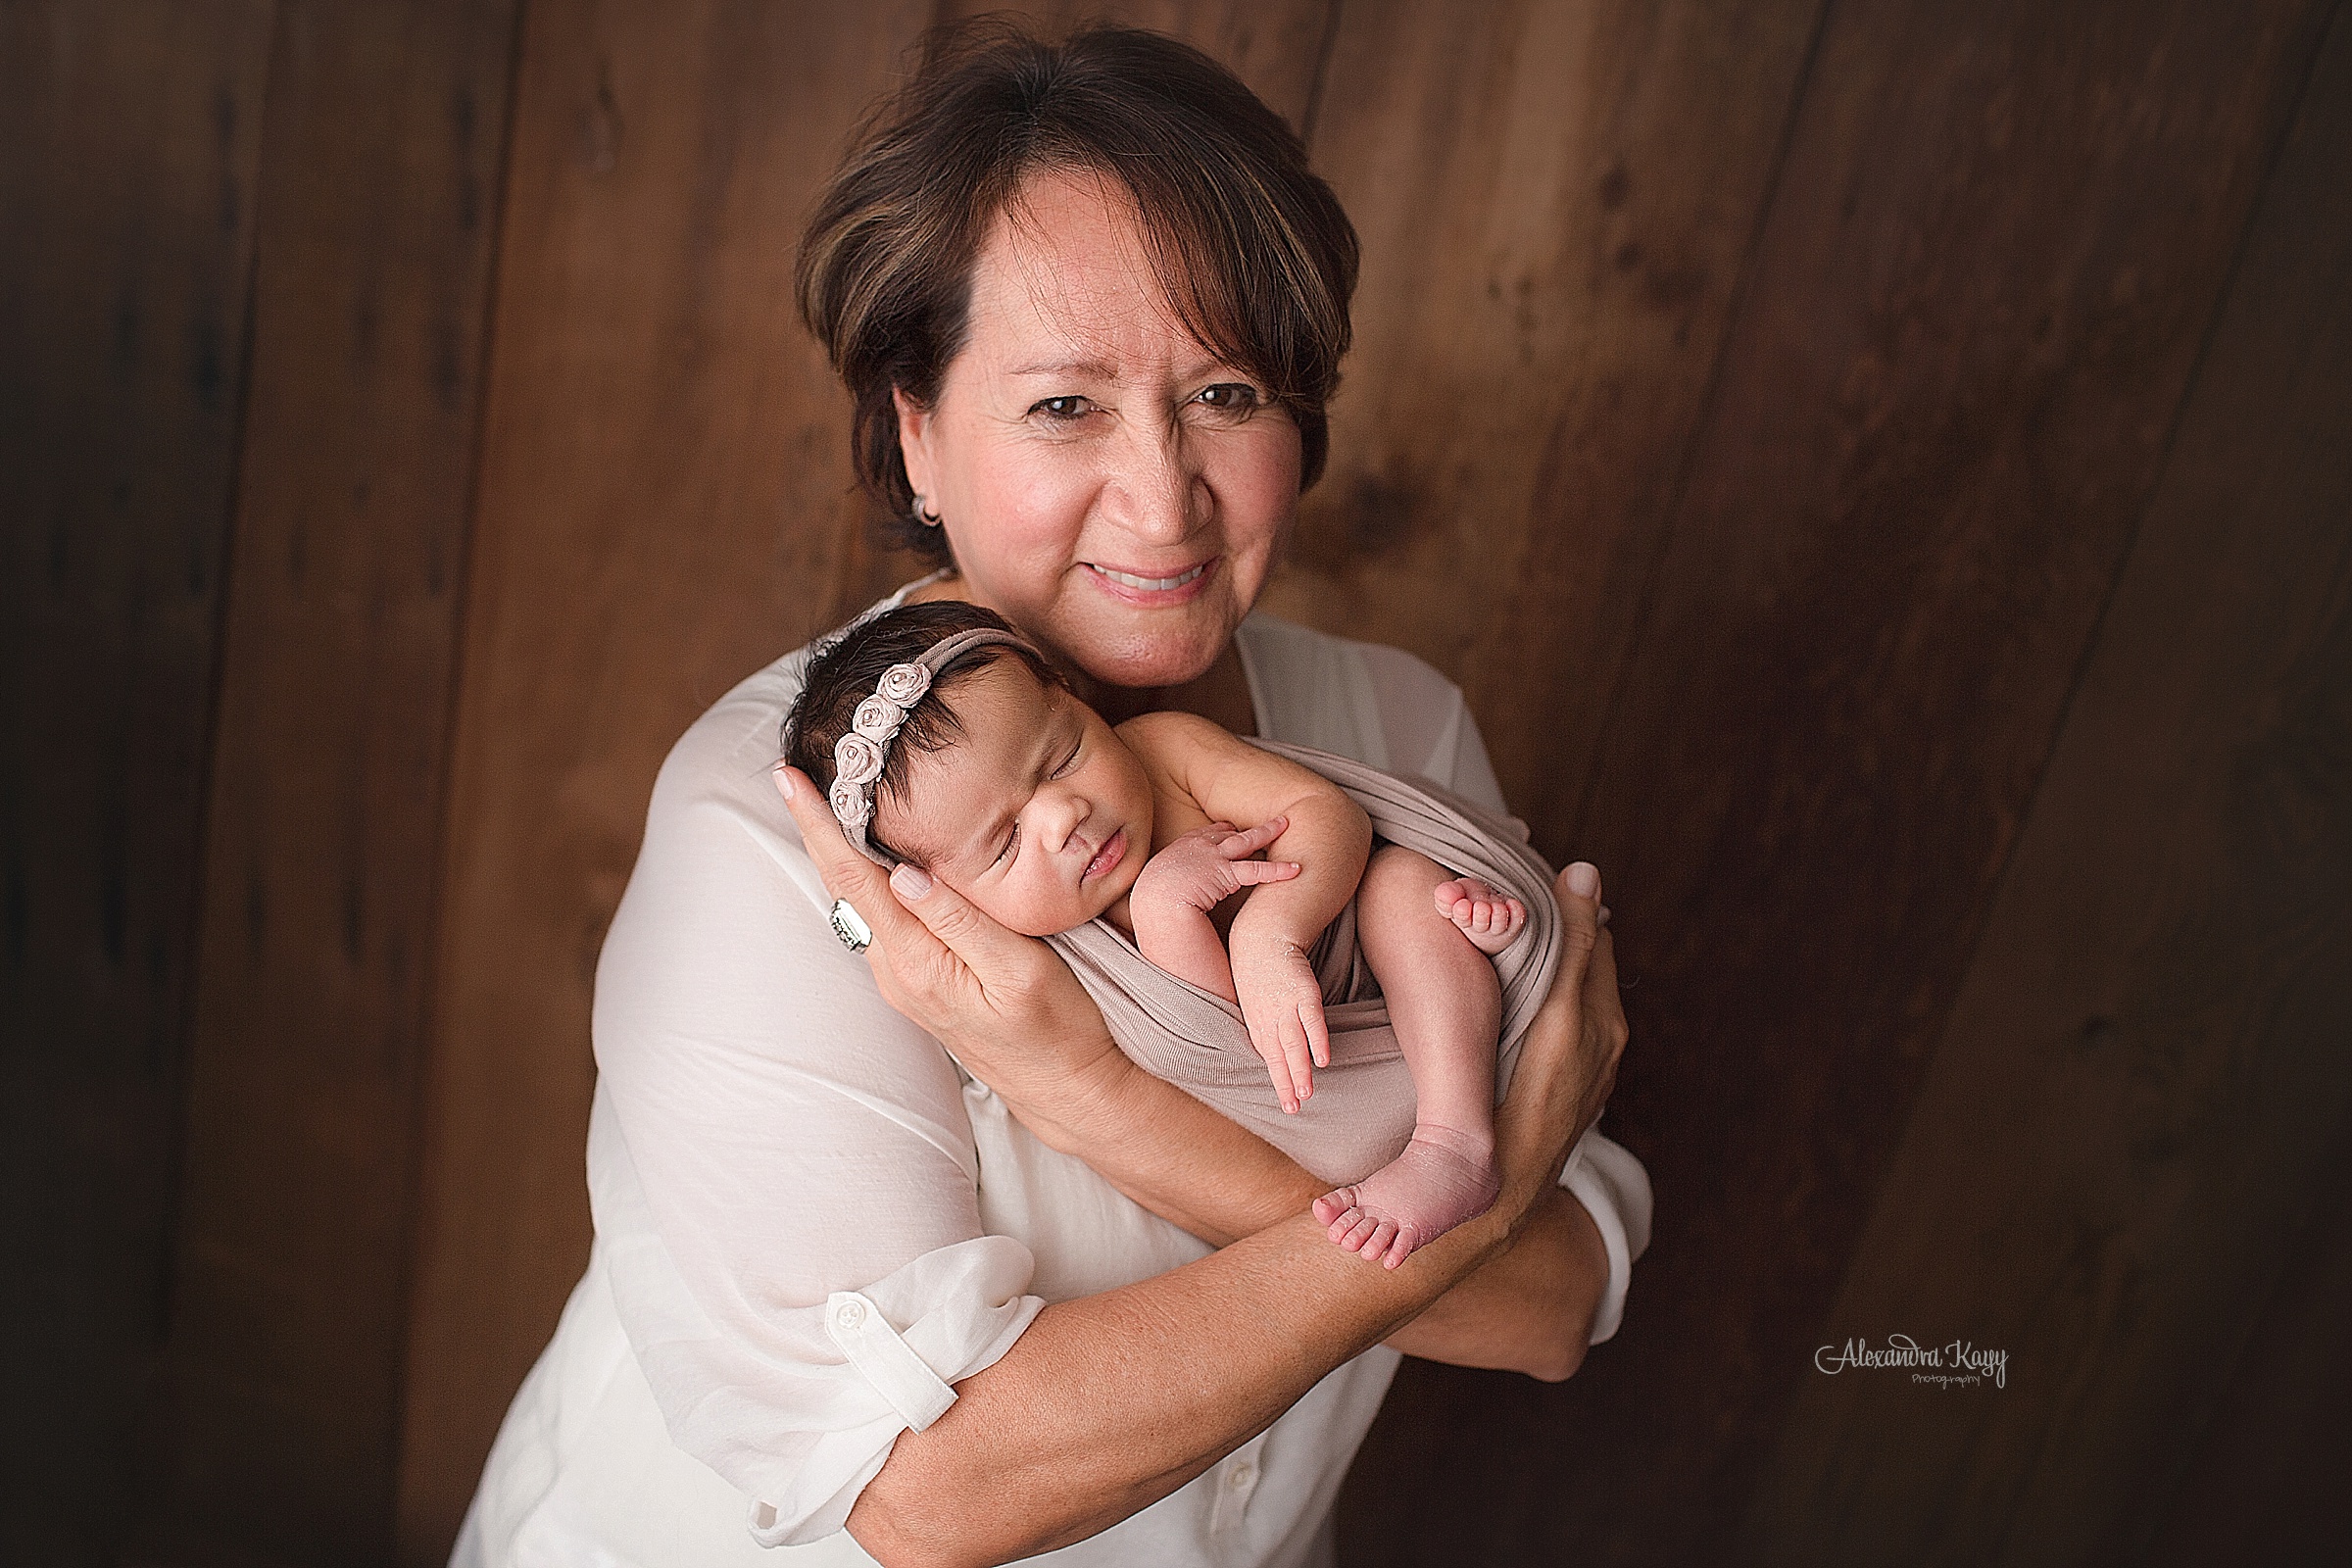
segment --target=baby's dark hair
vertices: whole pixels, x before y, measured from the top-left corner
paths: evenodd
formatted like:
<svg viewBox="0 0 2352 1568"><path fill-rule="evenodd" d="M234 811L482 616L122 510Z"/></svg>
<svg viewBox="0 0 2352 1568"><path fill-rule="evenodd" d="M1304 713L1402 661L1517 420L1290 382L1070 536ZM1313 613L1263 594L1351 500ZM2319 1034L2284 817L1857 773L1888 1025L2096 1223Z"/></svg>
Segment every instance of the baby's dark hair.
<svg viewBox="0 0 2352 1568"><path fill-rule="evenodd" d="M857 707L873 694L882 674L895 664L914 662L949 635L985 628L1013 632L1013 628L994 612L956 600L898 607L854 626L818 648L807 668L804 686L783 725L783 760L806 774L823 798L835 779L834 746L851 730ZM903 726L888 747L876 793L902 799L910 755L940 751L963 735L962 723L947 698L958 686L1002 658L1018 659L1046 687L1067 689L1067 681L1041 654L1026 644L990 643L958 653L933 674L929 689L906 713ZM895 860L910 858L881 837L878 818L867 827L868 842Z"/></svg>

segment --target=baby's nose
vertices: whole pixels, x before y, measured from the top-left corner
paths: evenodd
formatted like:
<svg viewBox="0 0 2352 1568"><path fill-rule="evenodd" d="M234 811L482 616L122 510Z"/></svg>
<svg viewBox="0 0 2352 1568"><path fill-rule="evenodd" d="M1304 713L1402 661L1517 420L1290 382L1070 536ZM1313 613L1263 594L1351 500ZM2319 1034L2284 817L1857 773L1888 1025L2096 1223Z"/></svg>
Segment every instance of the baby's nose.
<svg viewBox="0 0 2352 1568"><path fill-rule="evenodd" d="M1049 819L1049 832L1052 837L1052 848L1057 852L1066 847L1084 825L1091 813L1091 806L1085 799L1073 793L1065 793L1057 797Z"/></svg>

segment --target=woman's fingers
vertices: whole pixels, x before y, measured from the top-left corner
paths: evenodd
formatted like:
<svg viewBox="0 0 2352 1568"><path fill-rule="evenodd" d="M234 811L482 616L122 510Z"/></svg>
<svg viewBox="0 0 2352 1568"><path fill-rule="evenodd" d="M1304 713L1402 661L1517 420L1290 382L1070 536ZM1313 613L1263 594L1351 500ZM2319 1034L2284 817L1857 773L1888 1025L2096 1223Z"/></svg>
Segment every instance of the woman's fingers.
<svg viewBox="0 0 2352 1568"><path fill-rule="evenodd" d="M928 933L980 980L983 990L1003 1002L1061 965L1040 942L1007 929L950 887L908 863L893 871L889 883L904 907L911 911Z"/></svg>
<svg viewBox="0 0 2352 1568"><path fill-rule="evenodd" d="M889 871L858 852L847 840L825 798L798 768L778 766L772 776L827 890L836 898L850 903L874 934L875 945L889 952L921 930L920 923L901 907L888 891Z"/></svg>
<svg viewBox="0 0 2352 1568"><path fill-rule="evenodd" d="M1523 1044L1521 1059L1496 1123L1498 1143L1518 1152L1504 1160L1523 1179L1548 1186L1573 1144L1595 1119L1609 1093L1625 1039L1625 1024L1618 1001L1612 940L1599 923L1599 878L1593 866L1580 862L1563 871L1554 885L1561 917L1562 953L1551 990Z"/></svg>

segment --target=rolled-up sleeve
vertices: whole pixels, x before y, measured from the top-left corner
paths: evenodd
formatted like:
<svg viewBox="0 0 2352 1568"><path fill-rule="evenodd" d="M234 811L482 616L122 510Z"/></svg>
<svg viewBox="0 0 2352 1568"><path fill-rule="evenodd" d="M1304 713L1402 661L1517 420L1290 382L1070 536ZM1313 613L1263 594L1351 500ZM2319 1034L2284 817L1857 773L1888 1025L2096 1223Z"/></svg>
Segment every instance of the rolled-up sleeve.
<svg viewBox="0 0 2352 1568"><path fill-rule="evenodd" d="M1028 1248L983 1231L977 1205L978 1163L955 1067L938 1046L880 1000L865 962L834 942L822 914L829 901L762 771L743 788L741 752L698 760L689 736L658 783L645 845L599 962L594 1027L600 1081L588 1151L592 1204L619 1319L675 1444L747 1495L751 1533L764 1544L799 1544L838 1531L903 1430L926 1428L955 1401L954 1385L1000 1359L1040 1310Z"/></svg>

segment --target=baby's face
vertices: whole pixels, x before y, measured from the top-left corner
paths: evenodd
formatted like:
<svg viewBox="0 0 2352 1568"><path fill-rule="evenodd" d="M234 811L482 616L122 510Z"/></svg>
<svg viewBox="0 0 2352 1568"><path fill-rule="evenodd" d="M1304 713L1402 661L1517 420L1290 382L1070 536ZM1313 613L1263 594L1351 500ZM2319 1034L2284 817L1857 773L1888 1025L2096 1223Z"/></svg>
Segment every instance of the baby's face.
<svg viewBox="0 0 2352 1568"><path fill-rule="evenodd" d="M1035 937L1068 931L1102 914L1131 889L1152 848L1152 801L1143 763L1094 711L1063 689L1046 687L1017 659L1000 658L948 694L964 735L942 751L910 757L904 797L876 801L881 834L1007 929Z"/></svg>

